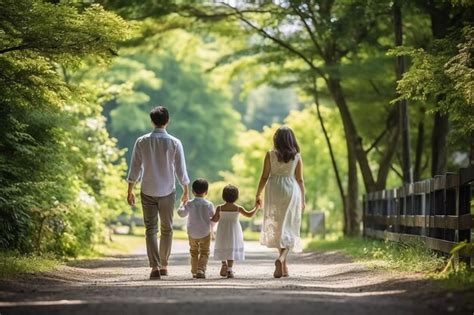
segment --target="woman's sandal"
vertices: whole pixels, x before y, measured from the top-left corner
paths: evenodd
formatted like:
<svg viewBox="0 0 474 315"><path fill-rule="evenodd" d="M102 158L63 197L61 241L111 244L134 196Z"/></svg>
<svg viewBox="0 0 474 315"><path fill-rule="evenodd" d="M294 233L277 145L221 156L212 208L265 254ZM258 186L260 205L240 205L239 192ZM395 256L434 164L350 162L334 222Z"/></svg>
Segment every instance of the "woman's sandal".
<svg viewBox="0 0 474 315"><path fill-rule="evenodd" d="M274 277L277 278L281 278L283 275L283 265L280 259L277 259L275 262L275 266Z"/></svg>
<svg viewBox="0 0 474 315"><path fill-rule="evenodd" d="M220 276L225 277L227 277L228 273L227 269L228 267L226 263L222 263L222 265L220 271Z"/></svg>

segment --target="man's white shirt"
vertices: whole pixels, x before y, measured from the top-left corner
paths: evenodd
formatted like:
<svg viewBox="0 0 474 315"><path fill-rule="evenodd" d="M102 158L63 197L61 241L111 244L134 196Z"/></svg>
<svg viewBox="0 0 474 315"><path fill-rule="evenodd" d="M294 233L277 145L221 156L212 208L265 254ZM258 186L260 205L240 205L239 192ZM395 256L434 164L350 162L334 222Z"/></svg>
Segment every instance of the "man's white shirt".
<svg viewBox="0 0 474 315"><path fill-rule="evenodd" d="M149 196L162 197L171 194L175 189L175 175L181 185L188 185L190 181L187 172L183 147L180 140L172 136L163 128L155 128L152 132L139 137L136 142L133 149L129 173L127 180L132 183L137 182L141 180L141 192Z"/></svg>

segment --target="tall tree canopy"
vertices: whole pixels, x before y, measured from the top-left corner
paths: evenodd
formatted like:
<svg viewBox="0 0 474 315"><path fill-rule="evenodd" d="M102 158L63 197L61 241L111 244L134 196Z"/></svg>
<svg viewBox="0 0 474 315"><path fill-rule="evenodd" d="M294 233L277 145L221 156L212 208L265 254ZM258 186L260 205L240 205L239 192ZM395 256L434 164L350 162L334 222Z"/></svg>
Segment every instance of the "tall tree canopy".
<svg viewBox="0 0 474 315"><path fill-rule="evenodd" d="M118 43L127 37L129 32L127 23L121 18L97 5L80 9L67 4L55 4L32 0L16 1L0 1L0 24L0 104L0 146L1 150L0 163L0 247L25 251L38 250L51 250L60 254L74 255L88 247L97 237L106 219L121 211L119 201L120 195L114 189L121 179L124 166L120 162L121 153L106 131L101 113L100 94L95 87L72 83L68 69L75 69L86 57L106 61L116 54Z"/></svg>

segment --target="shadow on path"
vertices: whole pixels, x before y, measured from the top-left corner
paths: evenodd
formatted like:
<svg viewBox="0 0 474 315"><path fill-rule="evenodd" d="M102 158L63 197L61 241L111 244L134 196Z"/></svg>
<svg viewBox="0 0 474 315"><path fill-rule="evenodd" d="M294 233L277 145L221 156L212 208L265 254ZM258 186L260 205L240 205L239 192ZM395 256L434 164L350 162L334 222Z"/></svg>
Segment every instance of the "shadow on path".
<svg viewBox="0 0 474 315"><path fill-rule="evenodd" d="M449 313L471 314L472 305L462 305L462 296L455 292L447 292L432 282L413 274L398 274L369 270L361 265L353 262L339 253L303 253L292 256L290 260L290 277L278 279L272 277L275 253L267 251L253 251L247 253L245 262L237 262L235 266L236 279L223 279L218 274L221 262L210 259L206 279L191 279L187 254L183 252L172 255L169 268L170 276L157 281L148 280L147 258L143 255L118 255L95 259L72 262L52 272L32 275L25 275L0 281L0 311L1 315L14 314L45 314L53 312L60 314L155 314L160 313L221 314L379 314L420 313L441 314Z"/></svg>

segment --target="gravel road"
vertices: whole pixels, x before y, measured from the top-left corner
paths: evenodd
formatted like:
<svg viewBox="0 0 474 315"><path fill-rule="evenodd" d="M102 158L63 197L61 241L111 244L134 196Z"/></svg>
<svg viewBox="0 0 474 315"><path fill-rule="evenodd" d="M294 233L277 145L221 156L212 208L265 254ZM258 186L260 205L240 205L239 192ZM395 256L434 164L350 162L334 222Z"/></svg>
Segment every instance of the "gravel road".
<svg viewBox="0 0 474 315"><path fill-rule="evenodd" d="M174 241L168 276L160 280L151 281L147 279L149 271L144 248L139 248L133 255L108 257L101 259L79 261L47 273L23 275L10 279L0 280L0 315L17 314L184 314L365 314L472 314L472 305L466 304L463 293L444 290L434 283L423 279L417 274L404 274L370 270L360 264L353 262L338 252L314 252L291 255L289 263L290 278L276 279L272 277L276 253L253 242L246 242L246 261L237 263L234 268L236 279L222 279L219 275L220 262L211 259L208 268L207 279L191 279L188 260L188 244L183 241Z"/></svg>

